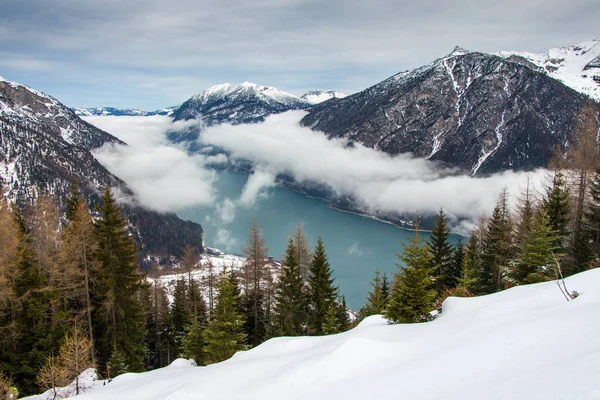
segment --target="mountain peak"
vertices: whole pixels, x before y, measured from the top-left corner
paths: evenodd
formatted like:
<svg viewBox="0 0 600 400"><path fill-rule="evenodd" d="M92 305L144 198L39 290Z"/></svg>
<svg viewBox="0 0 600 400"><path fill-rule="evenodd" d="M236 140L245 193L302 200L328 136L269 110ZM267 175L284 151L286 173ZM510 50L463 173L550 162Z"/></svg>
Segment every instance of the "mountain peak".
<svg viewBox="0 0 600 400"><path fill-rule="evenodd" d="M318 104L333 98L342 98L347 95L334 89L325 89L327 90L319 89L315 89L317 90L312 90L302 95L300 98L311 104Z"/></svg>
<svg viewBox="0 0 600 400"><path fill-rule="evenodd" d="M448 53L448 57L451 57L465 55L471 53L470 51L465 49L462 47L457 45L449 55Z"/></svg>

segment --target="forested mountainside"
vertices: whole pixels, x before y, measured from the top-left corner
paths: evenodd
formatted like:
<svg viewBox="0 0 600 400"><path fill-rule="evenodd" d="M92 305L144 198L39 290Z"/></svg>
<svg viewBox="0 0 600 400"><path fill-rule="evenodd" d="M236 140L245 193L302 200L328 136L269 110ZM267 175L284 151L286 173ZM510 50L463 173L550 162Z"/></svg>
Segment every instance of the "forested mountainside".
<svg viewBox="0 0 600 400"><path fill-rule="evenodd" d="M73 177L77 180L79 186L89 205L94 206L98 201L103 187L108 185L117 189L120 197L128 200L121 205L129 220L131 231L135 235L143 255L151 253L164 256L181 254L181 249L188 243L202 249L202 229L200 225L179 219L175 214L153 212L138 206L131 191L123 181L111 173L96 160L90 151L106 144L125 144L113 136L83 121L71 110L52 97L17 83L0 80L0 182L8 197L24 207L41 194L47 193L55 197L59 207L63 209Z"/></svg>

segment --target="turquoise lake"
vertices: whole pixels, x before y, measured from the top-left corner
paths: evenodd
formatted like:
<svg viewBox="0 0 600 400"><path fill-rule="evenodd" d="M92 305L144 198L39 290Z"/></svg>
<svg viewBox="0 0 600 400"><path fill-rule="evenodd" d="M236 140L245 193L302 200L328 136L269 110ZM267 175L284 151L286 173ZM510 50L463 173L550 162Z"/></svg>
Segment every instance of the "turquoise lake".
<svg viewBox="0 0 600 400"><path fill-rule="evenodd" d="M217 206L209 207L197 207L178 212L179 217L201 223L205 230L204 242L208 247L215 247L232 254L241 254L254 218L260 226L269 249L269 254L277 259L281 258L287 244L288 237L293 231L300 220L310 243L314 248L318 235L322 237L335 279L335 283L345 297L349 307L357 310L364 304L376 268L392 277L392 273L396 272L398 260L396 253L402 252L402 244L415 233L377 220L331 209L325 201L308 197L278 186L272 187L250 207L232 206L239 198L249 175L224 171L215 171L215 186L218 191ZM225 219L218 217L224 214L222 204L226 198L231 200ZM430 235L426 232L420 232L421 237L427 241ZM453 236L452 241L456 240L458 236Z"/></svg>

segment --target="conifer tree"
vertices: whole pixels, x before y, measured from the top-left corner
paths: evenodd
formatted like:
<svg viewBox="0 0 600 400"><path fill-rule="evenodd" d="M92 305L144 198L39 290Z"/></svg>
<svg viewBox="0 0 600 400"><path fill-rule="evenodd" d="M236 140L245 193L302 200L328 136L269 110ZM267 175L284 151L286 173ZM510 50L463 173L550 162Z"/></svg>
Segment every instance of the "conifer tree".
<svg viewBox="0 0 600 400"><path fill-rule="evenodd" d="M96 347L101 365L111 359L114 368L126 367L129 372L143 371L145 350L143 342L145 331L144 309L137 296L144 286L143 276L138 272L137 258L138 256L135 242L128 232L126 219L121 216L120 210L108 186L102 197L102 203L98 208L99 218L94 225L95 235L98 245L98 256L99 268L94 280L93 303L94 336L96 340Z"/></svg>
<svg viewBox="0 0 600 400"><path fill-rule="evenodd" d="M556 233L552 231L547 217L543 209L536 215L533 221L531 229L531 234L527 236L524 246L520 250L518 255L515 269L511 276L517 284L523 284L540 282L548 279L548 276L552 276L554 257L558 258L556 240Z"/></svg>
<svg viewBox="0 0 600 400"><path fill-rule="evenodd" d="M384 309L387 305L389 300L390 290L390 283L386 273L384 272L382 276L381 285L381 292L384 304Z"/></svg>
<svg viewBox="0 0 600 400"><path fill-rule="evenodd" d="M382 281L379 270L376 269L374 278L371 283L372 289L369 293L366 304L362 308L359 313L361 320L369 316L383 313L386 303L382 289Z"/></svg>
<svg viewBox="0 0 600 400"><path fill-rule="evenodd" d="M301 275L304 281L307 282L310 274L310 263L312 255L311 252L306 235L303 229L302 223L299 220L296 229L292 235L292 240L295 247L296 255L296 262L300 269Z"/></svg>
<svg viewBox="0 0 600 400"><path fill-rule="evenodd" d="M460 285L467 289L470 292L475 293L477 289L479 272L481 269L481 249L479 237L480 235L479 231L474 231L469 238L465 247L465 253L463 261L463 276Z"/></svg>
<svg viewBox="0 0 600 400"><path fill-rule="evenodd" d="M205 357L204 330L204 326L199 319L194 318L190 327L186 335L183 340L183 356L188 359L193 359L196 363L196 365L205 365Z"/></svg>
<svg viewBox="0 0 600 400"><path fill-rule="evenodd" d="M170 360L170 348L168 343L170 326L169 307L169 302L166 293L165 288L159 284L159 278L160 274L157 263L152 262L148 275L153 280L152 287L148 289L145 307L146 311L146 327L147 335L145 340L148 351L147 364L149 369L161 368L169 364Z"/></svg>
<svg viewBox="0 0 600 400"><path fill-rule="evenodd" d="M310 266L309 287L309 318L308 318L310 334L315 335L320 335L324 333L323 326L329 309L333 307L337 297L338 288L333 285L334 279L331 277L332 273L325 251L324 245L322 240L319 236L313 255Z"/></svg>
<svg viewBox="0 0 600 400"><path fill-rule="evenodd" d="M71 182L70 190L69 195L66 202L66 218L68 222L72 221L76 214L76 210L80 204L80 203L84 203L83 197L82 197L78 187L78 183L77 178L73 175Z"/></svg>
<svg viewBox="0 0 600 400"><path fill-rule="evenodd" d="M285 256L280 271L279 279L275 285L274 293L274 309L271 315L270 332L271 336L298 336L304 334L306 330L308 305L306 296L304 290L304 283L299 264L298 263L297 250L292 238L290 238L286 249Z"/></svg>
<svg viewBox="0 0 600 400"><path fill-rule="evenodd" d="M429 250L432 256L432 268L436 291L440 296L447 289L455 287L459 278L453 274L452 263L452 247L449 241L449 229L447 225L447 217L442 208L440 209L436 221L436 223L431 233L428 245Z"/></svg>
<svg viewBox="0 0 600 400"><path fill-rule="evenodd" d="M243 268L243 284L244 290L243 299L246 321L245 325L249 344L253 346L257 346L265 339L271 301L270 297L272 282L272 278L269 265L267 261L268 251L258 223L254 220L253 224L250 230L247 243L243 250L246 261Z"/></svg>
<svg viewBox="0 0 600 400"><path fill-rule="evenodd" d="M206 343L205 352L205 362L208 364L219 362L229 358L238 351L246 348L245 344L246 334L243 329L244 321L243 316L240 311L240 304L239 291L236 280L233 274L224 269L215 287L217 292L215 309L211 313L212 317L204 333Z"/></svg>
<svg viewBox="0 0 600 400"><path fill-rule="evenodd" d="M503 289L503 277L505 272L508 268L509 262L513 258L514 249L512 241L512 222L509 214L508 201L508 196L506 188L502 193L495 207L484 236L481 255L481 265L478 276L478 284L476 288L476 292L482 294L487 294L496 292Z"/></svg>
<svg viewBox="0 0 600 400"><path fill-rule="evenodd" d="M518 219L515 228L515 244L517 248L521 248L523 244L527 239L527 236L531 233L531 229L535 211L532 193L531 194L530 180L527 176L526 187L520 194L517 201L517 213Z"/></svg>
<svg viewBox="0 0 600 400"><path fill-rule="evenodd" d="M546 188L546 192L542 206L548 218L551 229L557 233L556 244L564 255L566 247L566 242L568 235L568 228L570 208L569 195L564 176L560 171L555 171L553 175L551 185Z"/></svg>
<svg viewBox="0 0 600 400"><path fill-rule="evenodd" d="M384 315L390 323L408 323L430 321L430 312L433 308L436 292L433 288L434 283L430 272L432 257L427 244L421 241L417 224L414 237L409 240L409 244L402 244L404 253L396 255L405 265L397 264L399 271L395 275L388 305L384 311Z"/></svg>
<svg viewBox="0 0 600 400"><path fill-rule="evenodd" d="M586 206L585 219L584 219L586 228L590 232L591 250L595 259L598 259L600 252L600 168L598 168L593 175L590 184L589 197Z"/></svg>
<svg viewBox="0 0 600 400"><path fill-rule="evenodd" d="M15 281L18 275L19 253L19 231L18 226L14 217L3 197L3 193L0 191L0 363L3 358L2 355L4 351L10 351L12 347L11 343L16 343L16 334L13 324L17 309L17 299L14 291Z"/></svg>
<svg viewBox="0 0 600 400"><path fill-rule="evenodd" d="M452 257L452 261L450 271L452 272L448 275L454 278L452 287L450 289L457 287L461 283L463 278L464 268L465 246L464 246L462 237L459 237L454 247Z"/></svg>
<svg viewBox="0 0 600 400"><path fill-rule="evenodd" d="M174 357L180 356L183 352L183 341L193 321L193 316L188 297L188 288L187 281L182 278L177 280L173 293L173 299L169 316L169 321L170 347Z"/></svg>

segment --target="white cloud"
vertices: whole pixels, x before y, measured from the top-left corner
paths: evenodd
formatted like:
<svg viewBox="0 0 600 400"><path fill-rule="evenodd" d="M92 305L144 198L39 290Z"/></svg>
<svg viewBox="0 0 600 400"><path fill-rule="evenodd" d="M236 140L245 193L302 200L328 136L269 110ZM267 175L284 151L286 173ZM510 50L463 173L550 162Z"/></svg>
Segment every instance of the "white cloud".
<svg viewBox="0 0 600 400"><path fill-rule="evenodd" d="M190 155L184 150L166 143L164 133L171 124L166 117L88 117L88 121L127 142L131 146L107 145L94 151L95 157L112 172L125 181L134 192L143 206L159 211L177 211L192 206L210 204L215 198L212 184L214 177L213 172L204 168L208 158L202 155Z"/></svg>
<svg viewBox="0 0 600 400"><path fill-rule="evenodd" d="M235 215L235 205L233 201L229 198L225 198L221 203L216 203L216 212L221 222L227 224L233 222Z"/></svg>
<svg viewBox="0 0 600 400"><path fill-rule="evenodd" d="M266 188L267 189L275 185L275 173L261 169L259 165L254 172L250 174L241 194L239 199L239 203L241 206L248 207L254 205L257 200L267 196Z"/></svg>
<svg viewBox="0 0 600 400"><path fill-rule="evenodd" d="M237 239L233 238L231 233L228 229L218 228L215 240L215 245L219 246L227 251L232 251L236 249L238 245Z"/></svg>
<svg viewBox="0 0 600 400"><path fill-rule="evenodd" d="M328 186L339 195L352 196L367 209L404 213L414 213L416 209L423 213L434 213L441 207L451 214L475 218L483 213L490 213L502 188L506 186L510 193L516 194L528 174L534 187L540 187L545 172L539 170L531 174L508 172L484 178L472 178L465 176L448 176L450 171L440 169L438 165L423 159L413 158L409 155L390 156L381 152L358 145L349 148L346 141L342 139L329 140L321 133L302 127L297 123L304 113L291 112L270 117L263 123L250 125L222 125L206 129L200 138L204 144L222 147L228 151L236 158L248 159L275 172L291 174L299 182L314 182Z"/></svg>

